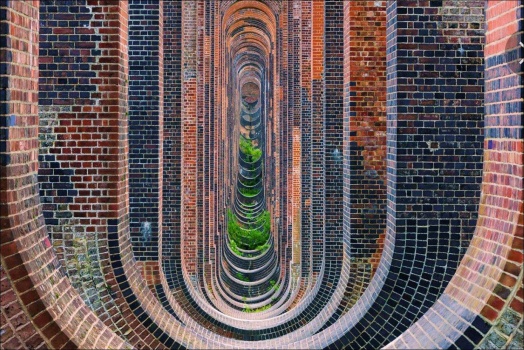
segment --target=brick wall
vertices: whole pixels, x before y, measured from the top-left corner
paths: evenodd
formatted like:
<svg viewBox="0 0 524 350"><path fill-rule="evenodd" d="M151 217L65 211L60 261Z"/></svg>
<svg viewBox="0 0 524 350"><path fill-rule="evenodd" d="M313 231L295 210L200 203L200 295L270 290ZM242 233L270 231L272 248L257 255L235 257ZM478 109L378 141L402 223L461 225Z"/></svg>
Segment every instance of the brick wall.
<svg viewBox="0 0 524 350"><path fill-rule="evenodd" d="M480 202L478 223L470 247L443 295L424 317L394 342L391 347L418 347L426 338L421 332L432 335L430 340L435 347L466 348L518 348L522 345L523 281L523 198L522 194L523 156L524 149L522 120L523 96L522 67L516 64L523 55L518 43L522 37L524 6L517 1L488 1L486 5L486 44L484 50L485 59L484 150L483 192Z"/></svg>
<svg viewBox="0 0 524 350"><path fill-rule="evenodd" d="M345 169L350 182L346 186L344 200L348 205L345 215L346 224L351 236L350 242L351 254L357 261L377 267L378 259L369 259L381 254L379 238L385 234L386 206L386 59L386 1L353 1L348 3L349 11L346 15L348 26L345 36L348 42L345 54L345 71L348 75L345 80L345 97L346 127L350 130L345 132L346 150L349 154L349 161Z"/></svg>
<svg viewBox="0 0 524 350"><path fill-rule="evenodd" d="M22 4L10 2L0 5L1 50L0 55L0 84L1 88L0 109L0 176L1 180L0 191L0 230L2 237L0 248L2 263L0 270L0 342L4 348L33 348L46 346L44 339L25 311L24 304L30 304L38 295L35 290L21 292L22 302L17 296L17 290L13 282L24 276L24 269L20 263L11 263L11 275L5 264L14 260L12 254L16 253L13 237L9 239L11 223L15 211L27 209L17 203L11 203L14 198L8 199L9 192L17 188L16 184L25 178L30 178L34 169L24 169L17 159L23 157L23 163L32 158L30 154L23 154L16 143L22 134L35 135L37 130L34 123L36 119L37 79L38 68L34 54L38 49L38 21L34 19L38 12L38 2ZM21 140L22 147L30 146L34 140L25 143ZM31 126L23 127L30 120L34 121ZM11 215L7 214L9 204L11 208ZM33 161L29 168L34 168L36 162ZM24 22L33 26L32 31L30 25L24 25ZM6 153L14 151L12 155Z"/></svg>
<svg viewBox="0 0 524 350"><path fill-rule="evenodd" d="M292 111L289 110L292 105L293 81L292 68L289 61L292 50L289 27L292 23L292 10L293 2L286 2L283 4L282 15L280 18L279 28L281 32L278 45L281 53L277 54L280 79L280 86L283 87L278 98L280 113L278 116L279 120L277 131L279 133L278 148L279 162L277 169L279 188L278 198L280 213L276 215L280 217L278 230L280 237L279 253L286 261L286 256L290 254L291 250L290 236L292 227L290 220L292 200L292 185L289 184L292 167L289 163L292 155L292 141L289 130Z"/></svg>
<svg viewBox="0 0 524 350"><path fill-rule="evenodd" d="M301 262L302 252L298 248L298 244L301 240L302 198L302 99L302 45L302 4L294 1L292 11L288 11L292 18L289 22L290 30L290 51L289 49L291 67L290 74L292 78L290 81L292 83L289 100L291 114L290 112L289 123L291 131L290 136L291 151L289 169L291 173L290 179L291 183L291 195L287 197L291 200L291 214L292 236L291 238L294 243L294 249L292 263L296 264Z"/></svg>
<svg viewBox="0 0 524 350"><path fill-rule="evenodd" d="M129 246L124 244L118 251L127 253L117 254L115 245L120 246L119 239L129 234L128 145L128 41L128 2L110 3L102 1L77 0L66 4L62 2L46 2L41 4L39 107L41 118L39 177L44 214L53 245L74 286L85 302L112 330L135 346L144 346L145 338L149 339L146 343L157 344L137 320L130 307L129 292L122 294L127 282L123 275L122 262L127 267L134 256L127 254Z"/></svg>
<svg viewBox="0 0 524 350"><path fill-rule="evenodd" d="M343 177L342 179L344 154L343 145L343 65L343 3L336 1L326 1L325 6L325 56L324 60L325 70L324 88L325 98L324 120L325 134L324 138L325 164L325 231L326 257L337 260L341 259L342 253L343 219Z"/></svg>
<svg viewBox="0 0 524 350"><path fill-rule="evenodd" d="M129 8L129 113L129 183L130 219L131 237L136 260L158 260L158 236L161 231L162 209L163 117L163 17L159 14L163 13L163 2L147 0L130 1Z"/></svg>
<svg viewBox="0 0 524 350"><path fill-rule="evenodd" d="M383 288L384 295L398 294L401 298L397 303L388 295L388 304L395 304L393 315L409 312L415 316L405 322L413 322L425 312L437 299L449 282L471 238L476 223L482 166L483 118L483 73L484 5L482 1L459 2L445 1L441 3L420 0L414 8L412 3L398 2L387 9L392 12L388 26L388 90L390 103L388 113L388 148L389 200L395 204L389 208L388 224L395 233L395 246L389 275L397 280L394 288ZM386 280L386 286L394 285Z"/></svg>
<svg viewBox="0 0 524 350"><path fill-rule="evenodd" d="M47 228L54 248L63 266L70 274L72 282L88 305L101 317L110 318L108 312L116 307L109 297L103 266L107 264L109 256L102 254L107 248L107 219L117 203L115 196L116 184L122 180L115 171L115 159L118 155L118 120L112 118L119 113L117 90L120 78L108 70L118 68L108 51L117 49L114 45L114 28L109 27L104 14L109 9L86 4L81 0L66 4L51 1L41 3L40 14L41 21L39 62L40 74L39 84L40 146L39 158L40 164L39 175L40 191Z"/></svg>
<svg viewBox="0 0 524 350"><path fill-rule="evenodd" d="M385 170L385 57L386 53L385 32L385 3L373 1L352 1L344 4L344 131L343 147L344 151L344 210L343 226L345 246L351 257L350 273L343 300L338 307L336 314L322 328L332 324L355 304L370 282L382 251L380 243L384 238L386 205Z"/></svg>
<svg viewBox="0 0 524 350"><path fill-rule="evenodd" d="M182 93L183 99L182 106L181 139L182 143L181 150L181 224L182 240L181 238L182 260L184 269L191 275L195 275L197 270L197 242L198 238L197 223L198 218L197 203L197 186L198 156L197 117L197 31L197 2L182 2Z"/></svg>
<svg viewBox="0 0 524 350"><path fill-rule="evenodd" d="M522 118L523 110L523 79L522 66L517 63L524 55L518 41L523 41L524 5L517 1L488 1L486 9L485 86L485 125L483 195L480 202L479 217L475 238L468 251L468 258L458 271L447 291L455 299L463 301L466 307L478 316L470 318L471 324L455 342L456 347L472 346L484 348L509 348L521 346L523 336L521 327L523 314L523 241L524 227L523 200L524 138ZM467 289L461 286L461 281L466 278L471 286ZM491 267L489 262L496 262ZM470 265L476 260L475 266Z"/></svg>
<svg viewBox="0 0 524 350"><path fill-rule="evenodd" d="M181 2L163 2L164 32L163 41L165 46L163 68L164 66L164 95L163 146L164 150L163 157L163 181L162 214L163 220L162 235L160 239L165 272L170 284L174 282L177 286L181 281L175 278L175 266L176 256L180 256L180 248L181 176L181 54Z"/></svg>
<svg viewBox="0 0 524 350"><path fill-rule="evenodd" d="M325 167L324 152L325 147L324 140L325 135L324 118L324 104L325 94L324 90L325 62L325 54L324 50L325 44L325 11L324 7L320 1L312 1L312 22L312 142L311 149L312 175L312 210L313 272L318 273L321 269L325 245L324 241L325 223L325 176L324 171Z"/></svg>
<svg viewBox="0 0 524 350"><path fill-rule="evenodd" d="M47 234L38 194L37 172L38 168L38 55L39 1L29 2L12 1L2 3L1 14L3 40L2 51L2 86L6 94L2 101L1 128L2 132L1 151L2 168L1 204L2 310L2 319L7 318L6 323L2 322L2 346L31 348L44 345L54 348L101 348L110 347L123 348L128 346L90 311L71 284L57 257ZM17 330L18 336L13 338L9 328ZM16 291L18 303L12 297L11 290Z"/></svg>
<svg viewBox="0 0 524 350"><path fill-rule="evenodd" d="M311 57L312 37L312 11L313 5L311 1L303 1L301 4L301 14L300 19L301 35L300 39L301 43L300 60L302 63L301 72L300 89L301 95L299 101L301 105L301 176L301 204L302 216L300 225L302 254L301 260L302 276L306 277L310 276L312 267L312 231L311 227L312 219L312 175L311 171L312 167L311 156L312 124L312 61Z"/></svg>
<svg viewBox="0 0 524 350"><path fill-rule="evenodd" d="M417 1L415 7L412 1L388 2L387 44L388 134L388 235L393 235L394 239L387 239L388 249L392 249L391 265L380 292L372 289L369 293L378 293L366 314L336 344L346 344L357 347L382 347L403 332L435 303L451 279L470 239L476 222L477 206L480 191L483 99L483 2L470 1L466 9L461 2L441 2ZM374 336L369 338L363 330L373 331ZM451 15L461 11L461 16ZM387 333L380 331L387 328Z"/></svg>
<svg viewBox="0 0 524 350"><path fill-rule="evenodd" d="M469 0L315 1L260 2L256 1L180 2L78 0L35 2L10 1L0 4L2 26L0 148L1 295L0 334L3 345L95 348L150 347L310 347L499 348L518 345L522 338L522 166L522 72L515 63L520 53L516 32L522 32L522 2ZM249 60L264 68L264 98L268 108L266 186L278 245L279 273L285 292L272 310L242 315L228 298L227 287L220 279L222 252L212 244L224 232L223 209L231 204L237 150L231 136L237 132L238 100L242 77L236 69ZM198 278L199 288L189 285L184 271ZM141 225L145 221L153 223L150 237ZM481 167L483 167L483 194L480 198ZM302 271L288 268L300 261Z"/></svg>

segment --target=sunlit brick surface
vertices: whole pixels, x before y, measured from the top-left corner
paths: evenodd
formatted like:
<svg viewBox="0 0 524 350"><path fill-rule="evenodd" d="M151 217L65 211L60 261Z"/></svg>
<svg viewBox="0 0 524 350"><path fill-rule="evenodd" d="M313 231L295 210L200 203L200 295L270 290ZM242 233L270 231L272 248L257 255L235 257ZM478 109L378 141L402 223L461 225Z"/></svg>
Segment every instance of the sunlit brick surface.
<svg viewBox="0 0 524 350"><path fill-rule="evenodd" d="M521 1L434 0L287 0L106 1L102 0L40 1L9 0L1 2L0 107L0 305L0 340L2 348L232 348L245 349L292 348L391 348L510 349L522 347L523 338L524 147L521 48L524 6ZM228 207L245 221L249 205L270 211L271 233L266 252L233 251L228 242ZM263 155L253 168L239 149L239 135L250 130ZM245 191L250 173L260 177L260 194L249 200ZM241 101L259 98L252 106Z"/></svg>

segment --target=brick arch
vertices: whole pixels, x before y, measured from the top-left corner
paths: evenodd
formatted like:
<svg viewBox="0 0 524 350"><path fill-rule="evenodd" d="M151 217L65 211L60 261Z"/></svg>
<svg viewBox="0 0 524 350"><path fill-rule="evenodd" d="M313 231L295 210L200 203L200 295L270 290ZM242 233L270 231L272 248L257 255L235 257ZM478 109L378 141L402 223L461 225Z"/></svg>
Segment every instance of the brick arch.
<svg viewBox="0 0 524 350"><path fill-rule="evenodd" d="M511 39L511 34L518 31L523 21L524 6L516 2L505 4L489 0L486 9L487 27L485 53L486 66L485 73L486 85L485 130L482 193L479 208L479 217L474 236L462 261L445 292L431 309L403 335L390 344L390 348L416 346L417 340L425 339L420 332L433 334L431 341L439 346L473 347L518 347L518 326L513 323L516 317L522 322L523 303L524 297L522 293L523 273L522 264L523 260L524 210L523 192L524 158L524 143L521 124L513 118L499 118L500 113L523 117L523 92L522 70L513 73L508 67L519 58L510 54L518 50L517 41ZM490 98L500 90L494 82L505 80L510 82L505 86L511 99ZM494 62L505 62L501 66Z"/></svg>
<svg viewBox="0 0 524 350"><path fill-rule="evenodd" d="M522 207L521 182L506 181L516 187L502 195L501 177L508 179L514 175L522 173L522 146L521 129L507 139L497 139L502 133L492 132L490 128L501 129L512 128L513 121L491 123L494 118L498 120L498 113L503 110L521 113L522 103L521 97L522 83L505 63L516 59L508 52L503 52L502 43L510 37L511 29L507 29L506 34L499 37L498 49L492 50L497 44L488 40L483 50L486 55L486 98L498 88L491 81L508 79L513 82L508 86L514 99L508 101L490 100L497 108L486 106L485 113L484 170L478 220L473 238L465 255L444 292L424 315L389 344L385 348L416 348L421 347L450 348L470 348L480 346L499 348L516 343L518 318L513 320L513 326L509 325L508 319L522 312L522 270L516 267L522 259L522 252L517 252L522 244L522 210L516 209ZM370 305L368 297L377 288L387 289L387 285L377 286L377 282L386 278L387 271L394 268L393 260L386 259L380 265L372 284L353 308L338 322L310 340L321 346L332 344L342 345L351 342L348 338L334 342L340 335L341 330L350 329L346 336L356 336L360 331L356 319L363 318ZM488 27L495 31L498 14L505 13L510 28L519 21L518 13L522 10L516 3L509 5L502 10L501 3L491 2L486 9ZM493 160L508 159L508 153L516 151L519 155L511 165L495 165ZM394 239L386 240L384 255L393 257ZM296 342L294 346L304 346L306 342ZM500 330L504 325L509 328L503 334ZM393 7L396 12L402 5L398 3ZM390 24L395 22L392 11ZM488 29L487 38L493 38ZM497 184L492 183L497 177ZM510 176L507 171L512 168Z"/></svg>
<svg viewBox="0 0 524 350"><path fill-rule="evenodd" d="M243 38L239 39L236 37L231 40L230 46L233 46L234 50L231 50L231 56L234 57L238 56L241 53L249 52L250 53L255 53L267 60L266 56L269 54L270 50L268 49L268 45L262 41L264 37L255 33L249 33L249 35L245 35ZM242 39L247 39L245 41Z"/></svg>
<svg viewBox="0 0 524 350"><path fill-rule="evenodd" d="M24 346L37 346L36 338L44 339L46 346L58 348L100 348L109 347L122 348L131 346L120 338L108 327L87 307L69 281L62 269L49 239L44 222L39 196L37 177L38 163L38 118L37 114L38 92L38 26L39 2L20 2L16 1L1 5L1 20L9 30L6 34L15 42L26 43L28 47L21 60L5 60L8 56L3 56L2 63L10 66L10 71L17 74L2 77L3 87L9 87L11 98L3 103L2 130L6 138L2 138L3 150L2 158L1 197L2 270L7 274L9 283L2 288L2 301L8 290L16 292L19 307L23 309L28 321L25 334L34 335L20 340ZM13 53L23 47L10 47L4 51ZM1 339L5 346L17 344ZM29 68L21 70L23 61Z"/></svg>
<svg viewBox="0 0 524 350"><path fill-rule="evenodd" d="M259 2L269 7L268 8L275 14L279 14L282 8L282 1L280 0L263 0ZM226 13L236 1L234 0L228 0L220 2L220 10L222 14Z"/></svg>
<svg viewBox="0 0 524 350"><path fill-rule="evenodd" d="M38 3L11 1L0 9L2 24L21 20L33 29L26 32L15 29L23 26L9 25L10 37L15 40L11 51L2 49L2 63L21 74L2 76L2 87L7 87L8 98L1 113L2 321L6 320L10 330L2 334L2 344L51 347L114 347L139 346L140 344L174 346L176 341L191 347L386 346L390 348L432 346L466 348L518 345L518 326L522 322L522 156L523 152L521 114L522 114L522 72L516 74L500 63L516 59L517 45L505 52L507 39L522 21L522 6L516 2L488 2L486 18L488 26L486 47L477 47L478 42L459 41L461 35L453 31L453 10L456 3L450 0L437 10L420 2L420 8L432 16L449 16L438 23L438 30L449 30L457 41L444 43L449 55L454 55L460 47L471 54L485 53L485 91L475 90L480 83L468 82L468 92L475 98L455 96L459 104L444 107L465 108L466 114L478 114L478 107L485 111L485 130L482 190L479 208L479 219L470 244L467 231L453 242L463 242L464 246L456 247L443 241L439 246L457 252L440 260L456 268L426 262L425 268L443 268L446 278L435 283L442 293L428 292L435 301L406 311L402 318L387 318L387 313L399 313L416 280L418 259L410 257L412 243L419 249L423 239L412 239L402 230L405 217L417 209L403 209L409 196L400 193L410 181L402 169L417 169L417 160L406 161L401 156L427 152L428 160L446 145L417 131L416 120L429 124L442 121L411 117L419 112L410 108L433 108L417 96L431 91L411 91L413 85L425 88L433 86L429 80L425 85L411 81L410 70L402 65L411 59L402 51L402 40L411 37L410 23L424 23L406 15L425 15L410 13L410 3L398 1L388 9L389 28L399 24L394 32L388 32L388 126L392 136L388 140L388 233L385 236L381 263L376 265L376 272L365 292L345 288L353 283L348 255L342 255L343 267L333 267L338 259L313 259L303 277L330 276L331 281L339 272L348 280L337 283L337 301L322 307L320 318L306 318L300 313L304 306L319 295L308 281L296 290L296 300L283 307L285 312L272 314L274 326L284 329L263 330L286 333L276 335L274 339L248 343L233 333L242 334L244 329L260 332L257 327L267 321L252 314L241 320L247 325L242 326L212 308L202 314L184 310L165 311L176 301L165 303L150 291L135 263L128 233L125 172L125 53L121 46L109 60L120 62L114 72L120 77L110 93L117 93L118 107L105 117L123 124L112 133L115 163L106 169L117 170L109 189L115 191L107 197L116 200L107 217L108 246L100 245L100 250L108 249L106 261L114 265L105 270L117 281L109 287L116 293L116 305L125 314L124 321L132 331L126 344L115 320L104 319L84 303L87 289L77 289L70 282L52 247L43 222L43 210L38 199L36 51L33 52L32 70L20 68L19 62L32 57L17 48L27 45L36 50ZM361 92L368 92L357 84L367 71L364 68L344 66L345 79L335 78L331 74L335 66L328 62L340 47L336 36L343 32L339 21L342 16L323 2L310 3L313 25L321 23L328 33L314 32L314 40L336 45L325 51L313 45L313 56L297 58L297 53L306 54L310 52L293 40L307 38L307 29L289 31L283 58L282 51L275 60L289 76L279 75L274 79L282 84L282 95L275 91L283 115L279 126L287 134L281 148L289 152L281 157L289 162L294 151L304 151L292 142L293 125L319 136L323 143L327 136L315 124L309 126L297 117L309 112L307 104L310 102L312 115L317 117L325 111L312 101L324 103L320 95L342 86L346 98L343 104L349 114L355 101L358 108L366 106L357 102ZM286 14L277 19L289 29L303 22L285 3L271 2ZM210 317L232 327L225 330L208 331L191 318ZM354 139L350 138L343 152L361 147L359 137L365 134L363 125L347 125L349 132L358 131ZM469 55L468 58L455 56L463 73L467 68L483 65ZM471 25L470 38L483 38L484 34L474 31L476 20L473 12L464 23ZM344 240L343 254L355 252L347 230L340 236ZM190 295L202 307L209 302L198 291ZM300 135L304 145L319 147L319 140L307 140L307 133ZM327 113L333 113L337 100L327 95ZM126 17L124 7L99 9ZM173 275L165 275L160 278L164 291L169 291L168 281ZM466 105L467 101L485 99L486 106ZM501 81L506 87L503 94L507 100L497 97ZM435 231L440 235L450 226L442 222ZM314 161L300 164L305 170L318 166ZM396 327L384 338L382 325ZM125 19L113 23L123 34ZM466 165L476 162L457 160L445 163ZM410 145L404 134L418 139L419 143ZM350 54L358 51L358 45L345 47ZM422 207L418 219L433 211ZM456 137L446 130L448 125L440 126L447 137ZM348 36L353 43L360 43L354 33ZM431 47L417 47L430 56ZM315 186L304 198L314 198ZM456 152L475 145L451 148ZM484 7L473 1L470 9ZM312 247L320 245L311 234ZM300 79L302 86L294 86L293 79ZM445 122L464 121L458 116ZM291 73L295 63L301 70ZM415 231L421 222L410 224ZM292 187L292 173L286 186ZM384 312L375 312L379 303ZM362 276L363 290L368 283ZM206 109L218 113L219 107ZM302 4L304 13L308 13L307 5ZM409 281L403 290L402 279ZM16 46L20 37L24 45ZM476 208L463 211L476 213ZM424 288L424 280L416 288ZM409 266L410 274L402 271Z"/></svg>
<svg viewBox="0 0 524 350"><path fill-rule="evenodd" d="M270 26L271 32L273 39L275 36L275 31L277 12L274 11L274 9L270 9L264 2L248 0L249 1L236 2L227 7L222 16L222 28L227 28L227 32L229 32L229 28L232 23L236 22L239 17L245 17L246 14L253 13L263 13L265 16L265 21L263 22L266 26ZM239 12L245 12L242 14ZM255 16L256 19L259 16Z"/></svg>

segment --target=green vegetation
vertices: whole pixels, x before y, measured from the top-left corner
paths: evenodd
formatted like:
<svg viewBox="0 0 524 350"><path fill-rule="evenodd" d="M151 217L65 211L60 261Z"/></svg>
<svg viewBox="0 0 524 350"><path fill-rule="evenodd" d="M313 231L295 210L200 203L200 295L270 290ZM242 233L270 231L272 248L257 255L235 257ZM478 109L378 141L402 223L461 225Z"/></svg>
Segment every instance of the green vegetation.
<svg viewBox="0 0 524 350"><path fill-rule="evenodd" d="M264 252L269 248L269 244L265 243L267 244L260 245L262 246L257 246L255 249L259 252Z"/></svg>
<svg viewBox="0 0 524 350"><path fill-rule="evenodd" d="M250 282L249 278L248 277L243 275L242 273L238 272L237 272L235 276L238 279L245 282Z"/></svg>
<svg viewBox="0 0 524 350"><path fill-rule="evenodd" d="M253 197L259 194L261 190L260 188L239 188L240 193L241 193L246 197Z"/></svg>
<svg viewBox="0 0 524 350"><path fill-rule="evenodd" d="M270 280L270 289L269 287L268 291L271 290L275 291L278 290L279 286L280 285L273 280Z"/></svg>
<svg viewBox="0 0 524 350"><path fill-rule="evenodd" d="M228 234L229 238L227 241L232 251L239 256L249 256L256 255L267 250L269 247L268 243L271 227L271 218L269 212L266 210L254 217L251 212L246 213L246 220L239 221L235 214L228 208L227 216ZM239 149L244 154L247 161L253 163L259 160L262 156L262 150L253 144L253 141L241 135L239 141ZM255 175L253 173L254 178L242 180L245 187L239 187L238 190L244 197L256 197L262 190L260 184L261 174ZM258 253L244 253L240 250L256 250Z"/></svg>
<svg viewBox="0 0 524 350"><path fill-rule="evenodd" d="M232 251L237 255L243 257L244 255L238 248L238 247L235 241L231 239L229 239L229 245Z"/></svg>
<svg viewBox="0 0 524 350"><path fill-rule="evenodd" d="M254 309L249 308L249 306L246 306L242 311L246 313L255 313L267 310L271 308L272 304L271 303L264 306Z"/></svg>
<svg viewBox="0 0 524 350"><path fill-rule="evenodd" d="M240 139L239 147L241 152L245 154L247 157L247 161L250 162L254 162L258 160L262 155L262 150L259 148L255 147L251 141L247 139L243 136L241 136Z"/></svg>
<svg viewBox="0 0 524 350"><path fill-rule="evenodd" d="M255 177L257 178L251 179L245 179L241 180L241 182L244 186L251 187L252 187L258 184L259 182L259 176Z"/></svg>
<svg viewBox="0 0 524 350"><path fill-rule="evenodd" d="M271 223L270 213L267 210L263 212L246 227L242 227L235 216L229 208L228 210L228 232L230 240L229 240L231 248L236 254L235 249L256 250L262 251L267 248L266 243L269 238ZM235 241L235 248L233 248L231 241Z"/></svg>

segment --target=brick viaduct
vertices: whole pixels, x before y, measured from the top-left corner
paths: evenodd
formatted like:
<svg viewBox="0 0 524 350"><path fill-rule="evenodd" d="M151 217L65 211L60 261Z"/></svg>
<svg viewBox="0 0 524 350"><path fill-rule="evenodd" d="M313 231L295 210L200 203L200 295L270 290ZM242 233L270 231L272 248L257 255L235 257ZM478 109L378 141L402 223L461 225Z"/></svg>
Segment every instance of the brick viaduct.
<svg viewBox="0 0 524 350"><path fill-rule="evenodd" d="M184 1L150 0L27 0L3 0L0 4L1 47L0 62L0 252L1 348L98 348L460 348L520 348L522 343L523 301L524 162L522 52L524 5L519 0L323 0L206 0ZM227 208L235 206L235 185L243 161L237 151L244 106L239 102L248 83L259 95L257 111L263 126L263 204L271 214L271 239L267 253L251 259L232 254L227 243ZM234 277L246 272L260 279L247 281Z"/></svg>

